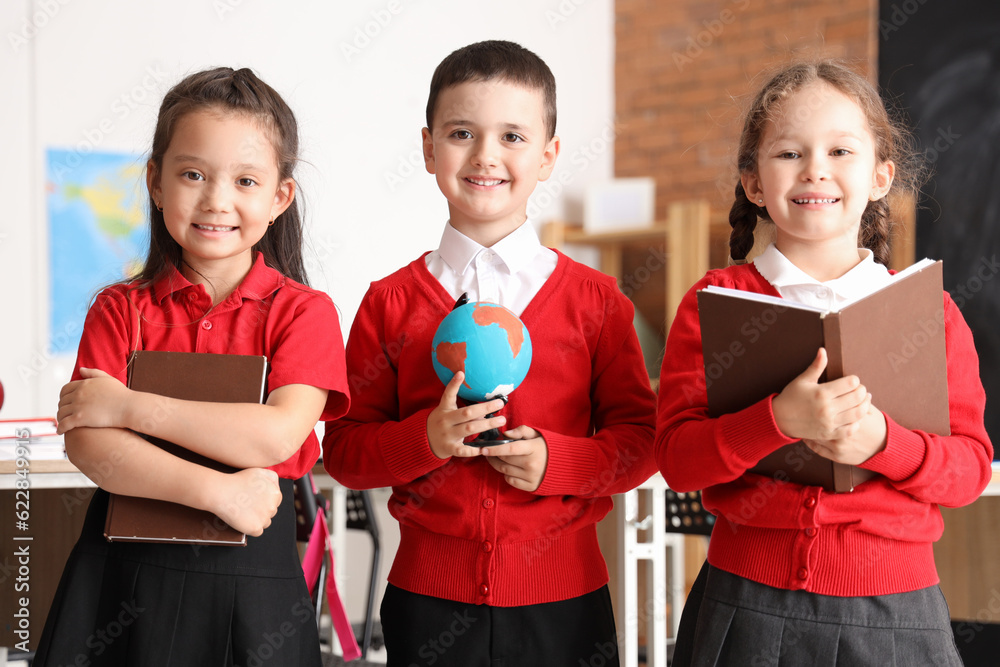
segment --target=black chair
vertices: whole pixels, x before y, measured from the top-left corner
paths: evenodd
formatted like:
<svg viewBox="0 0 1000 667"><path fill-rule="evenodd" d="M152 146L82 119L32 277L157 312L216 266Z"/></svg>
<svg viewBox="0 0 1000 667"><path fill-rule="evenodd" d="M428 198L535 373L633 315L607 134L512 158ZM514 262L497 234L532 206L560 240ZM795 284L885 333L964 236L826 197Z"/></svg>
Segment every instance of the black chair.
<svg viewBox="0 0 1000 667"><path fill-rule="evenodd" d="M374 640L377 648L381 645L381 637L376 637L374 626L374 619L380 557L381 552L378 525L369 492L364 490L360 491L347 489L346 504L347 516L346 525L348 529L366 531L372 540L372 555L366 613L363 625L356 627L355 632L356 636L361 632L358 638L364 660Z"/></svg>

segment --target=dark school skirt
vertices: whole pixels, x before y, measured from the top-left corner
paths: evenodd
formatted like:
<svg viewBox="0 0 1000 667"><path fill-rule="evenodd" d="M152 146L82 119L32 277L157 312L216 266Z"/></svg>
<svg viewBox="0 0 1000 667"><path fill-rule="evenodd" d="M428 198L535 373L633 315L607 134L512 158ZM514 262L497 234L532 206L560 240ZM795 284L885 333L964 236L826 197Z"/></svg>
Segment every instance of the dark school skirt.
<svg viewBox="0 0 1000 667"><path fill-rule="evenodd" d="M93 667L259 667L265 665L320 667L321 661L315 616L304 579L296 546L292 481L281 479L282 503L262 537L248 537L246 547L109 543L102 537L109 495L99 488L90 504L81 536L69 557L41 637L34 667L88 666Z"/></svg>
<svg viewBox="0 0 1000 667"><path fill-rule="evenodd" d="M947 605L938 585L901 594L864 597L839 597L773 588L712 567L705 563L683 612L672 667L705 666L773 667L790 665L842 667L870 666L875 667L962 667L951 628Z"/></svg>

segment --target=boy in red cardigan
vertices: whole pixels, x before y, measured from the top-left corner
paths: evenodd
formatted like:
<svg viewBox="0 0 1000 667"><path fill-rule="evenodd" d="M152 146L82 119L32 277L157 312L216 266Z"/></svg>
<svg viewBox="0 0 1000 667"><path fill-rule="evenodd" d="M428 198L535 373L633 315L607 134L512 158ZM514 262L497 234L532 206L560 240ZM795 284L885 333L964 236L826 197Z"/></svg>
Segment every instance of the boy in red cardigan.
<svg viewBox="0 0 1000 667"><path fill-rule="evenodd" d="M607 586L608 572L598 545L595 525L612 507L611 495L633 489L656 470L652 455L654 400L633 326L633 307L612 279L541 245L525 213L529 195L552 171L560 147L555 132L555 83L549 68L534 54L513 43L492 41L470 45L448 56L434 72L423 133L424 162L448 201L450 215L439 248L371 286L354 321L347 349L353 408L344 419L326 424L323 464L334 478L351 488L393 487L389 510L400 523L401 540L380 612L390 665L535 665L618 664L615 628ZM475 301L495 301L517 313L530 331L534 350L531 369L505 408L500 400L468 407L457 403L461 372L442 390L431 362L431 341L437 326L464 291ZM515 442L481 449L467 445L464 439L496 426Z"/></svg>

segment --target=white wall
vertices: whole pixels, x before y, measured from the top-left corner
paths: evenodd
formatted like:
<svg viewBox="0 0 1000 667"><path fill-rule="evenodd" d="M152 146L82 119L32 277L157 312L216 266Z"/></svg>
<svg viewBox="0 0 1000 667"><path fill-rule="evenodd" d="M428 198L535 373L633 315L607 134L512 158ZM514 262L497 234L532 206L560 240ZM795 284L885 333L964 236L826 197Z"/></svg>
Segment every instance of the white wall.
<svg viewBox="0 0 1000 667"><path fill-rule="evenodd" d="M446 213L445 202L419 161L419 135L430 77L436 64L453 49L481 39L502 38L520 42L544 58L557 76L562 153L558 168L570 182L565 190L578 196L585 184L612 176L612 151L581 153L580 146L602 147L613 121L613 2L609 0L516 0L504 3L434 2L371 0L350 2L238 0L182 0L166 3L125 0L10 0L0 4L1 129L0 194L5 205L0 220L0 313L0 379L7 391L2 417L51 414L74 359L48 355L48 263L43 152L46 147L144 153L148 148L158 103L166 89L187 73L215 65L250 66L287 98L300 120L304 161L299 175L307 206L311 283L329 292L343 311L345 335L369 281L382 277L436 244ZM539 210L536 223L563 213L563 196ZM535 199L536 206L549 202L551 189Z"/></svg>
<svg viewBox="0 0 1000 667"><path fill-rule="evenodd" d="M453 49L478 40L497 38L515 40L539 54L551 67L558 83L558 129L564 150L551 183L567 182L563 193L552 200L553 186L535 193L536 224L562 215L568 198L578 197L587 184L612 177L612 151L605 141L613 126L614 0L509 0L503 3L391 0L332 2L317 0L176 0L169 2L126 0L6 0L0 4L0 202L0 377L7 394L0 418L54 415L60 386L67 381L74 361L71 355L55 357L48 353L48 243L45 210L44 148L146 152L159 102L167 88L187 73L215 65L250 66L285 97L300 120L304 162L298 176L305 196L309 244L307 259L312 285L329 292L342 310L345 337L367 285L435 246L448 211L419 158L419 139L430 78L436 64ZM353 617L365 585L360 571L347 582ZM392 520L383 516L383 533L396 529ZM387 565L395 549L387 548Z"/></svg>

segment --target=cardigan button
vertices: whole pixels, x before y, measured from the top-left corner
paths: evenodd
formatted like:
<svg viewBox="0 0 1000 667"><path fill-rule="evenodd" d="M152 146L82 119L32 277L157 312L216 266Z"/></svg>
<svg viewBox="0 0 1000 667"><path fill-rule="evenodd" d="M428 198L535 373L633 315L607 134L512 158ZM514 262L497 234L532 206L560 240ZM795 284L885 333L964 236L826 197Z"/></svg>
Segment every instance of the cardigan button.
<svg viewBox="0 0 1000 667"><path fill-rule="evenodd" d="M211 330L213 325L212 325L211 321L207 320L203 320L201 325L204 330Z"/></svg>
<svg viewBox="0 0 1000 667"><path fill-rule="evenodd" d="M805 530L805 533L808 537L812 538L816 536L818 531L815 527L810 527Z"/></svg>
<svg viewBox="0 0 1000 667"><path fill-rule="evenodd" d="M490 541L485 541L482 546L483 550L483 551L488 553L492 551L493 549L493 545Z"/></svg>
<svg viewBox="0 0 1000 667"><path fill-rule="evenodd" d="M487 596L489 593L489 587L485 584L481 584L479 591L482 596Z"/></svg>
<svg viewBox="0 0 1000 667"><path fill-rule="evenodd" d="M484 508L489 509L493 508L495 504L494 500L490 498L487 498L483 500L482 505Z"/></svg>
<svg viewBox="0 0 1000 667"><path fill-rule="evenodd" d="M802 567L797 570L797 575L800 580L807 580L809 573L808 568Z"/></svg>
<svg viewBox="0 0 1000 667"><path fill-rule="evenodd" d="M804 501L804 505L807 509L811 509L815 507L817 503L816 497L809 497Z"/></svg>

